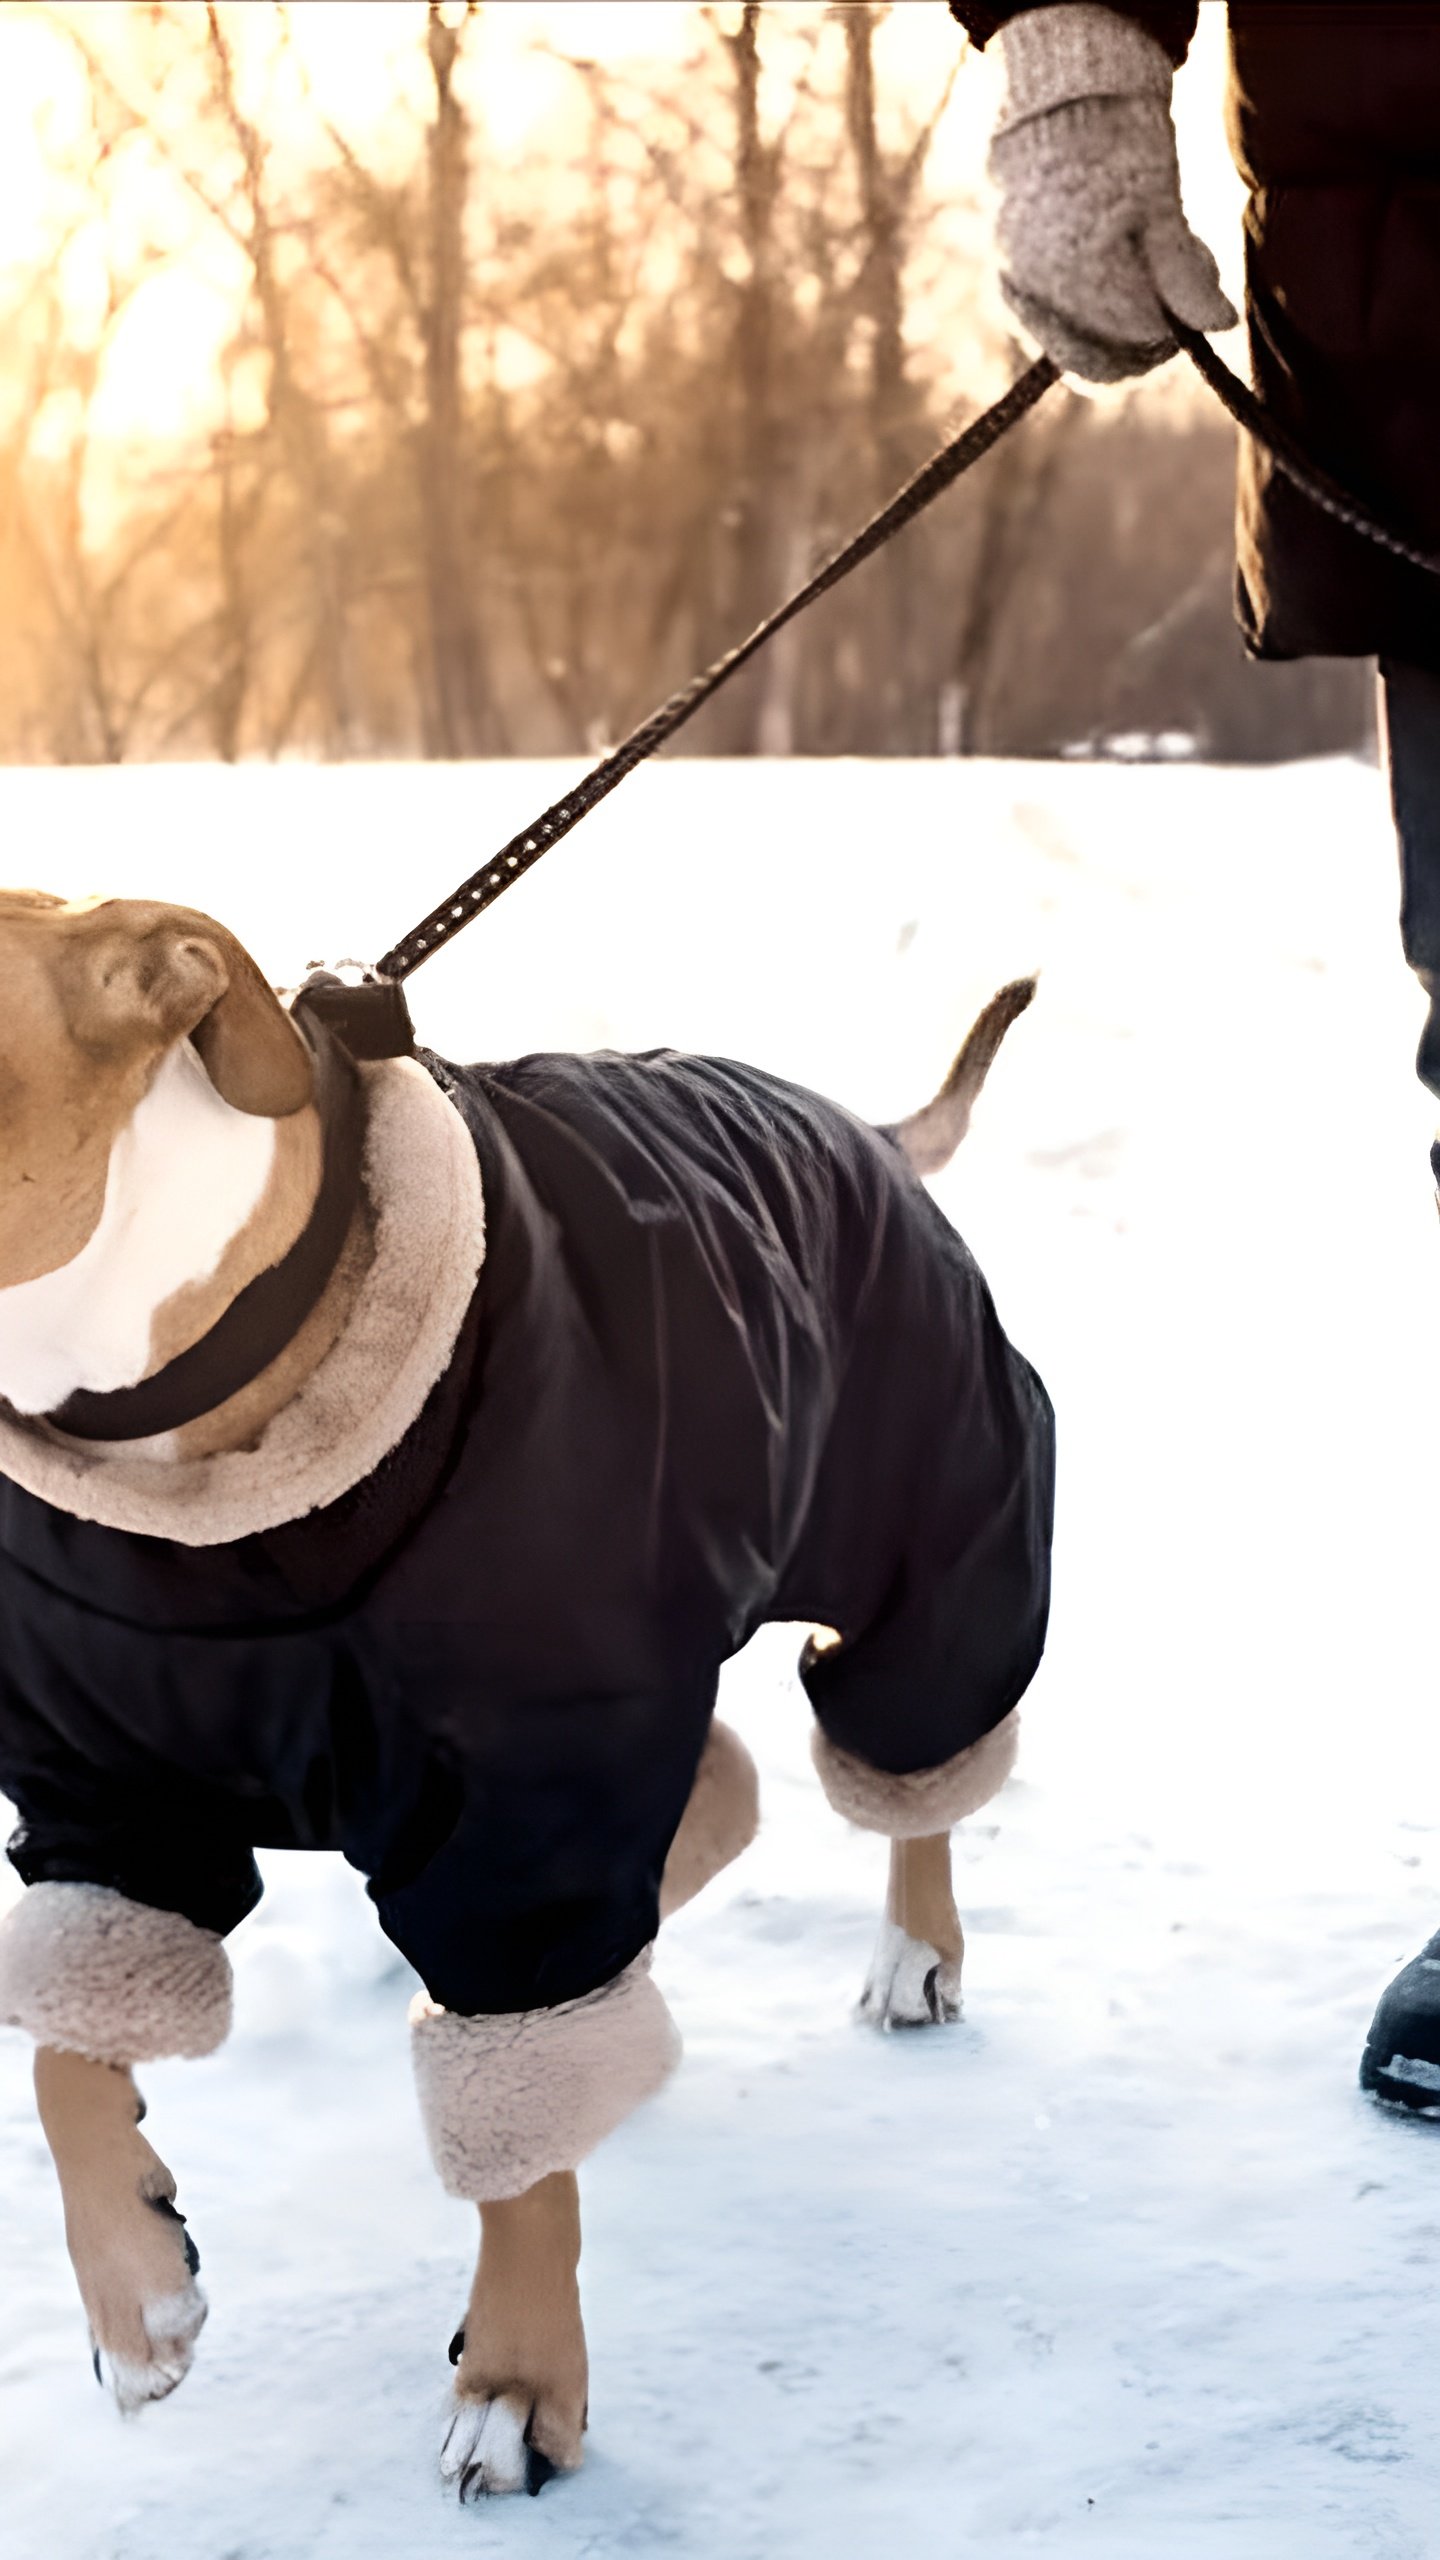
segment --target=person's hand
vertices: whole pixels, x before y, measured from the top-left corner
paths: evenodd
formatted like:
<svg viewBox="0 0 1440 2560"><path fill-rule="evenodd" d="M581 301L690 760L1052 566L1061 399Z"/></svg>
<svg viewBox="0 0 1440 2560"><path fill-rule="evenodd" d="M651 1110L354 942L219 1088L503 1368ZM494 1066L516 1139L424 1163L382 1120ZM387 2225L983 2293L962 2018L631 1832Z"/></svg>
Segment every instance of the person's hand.
<svg viewBox="0 0 1440 2560"><path fill-rule="evenodd" d="M1007 93L991 146L989 167L1000 193L997 227L1004 299L1022 326L1063 371L1092 383L1113 383L1152 369L1176 350L1165 310L1202 332L1234 327L1237 316L1221 289L1215 260L1184 219L1171 108L1172 67L1164 49L1137 24L1089 0L1061 0L1011 19L999 36Z"/></svg>

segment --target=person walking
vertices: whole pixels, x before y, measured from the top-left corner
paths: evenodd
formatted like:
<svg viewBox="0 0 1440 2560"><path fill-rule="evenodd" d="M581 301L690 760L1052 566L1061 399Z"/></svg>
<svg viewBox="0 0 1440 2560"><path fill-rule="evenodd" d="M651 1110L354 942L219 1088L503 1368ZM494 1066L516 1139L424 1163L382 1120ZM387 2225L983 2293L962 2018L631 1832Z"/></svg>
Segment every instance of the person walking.
<svg viewBox="0 0 1440 2560"><path fill-rule="evenodd" d="M1270 413L1357 499L1432 553L1440 548L1440 8L1419 0L1230 0L1229 140L1246 187L1245 300L1254 381ZM1004 92L990 151L1004 297L1023 330L1068 374L1099 385L1142 375L1176 352L1168 315L1207 333L1236 323L1211 254L1184 217L1171 107L1172 80L1197 28L1198 0L949 0L973 42L999 48ZM1374 656L1379 662L1382 727L1398 846L1402 946L1430 1001L1416 1062L1421 1081L1440 1098L1440 583L1316 509L1248 437L1240 440L1235 607L1246 645L1255 657ZM1440 2109L1440 1932L1383 1993L1361 2058L1361 2086L1394 2106ZM1430 1161L1440 1185L1440 1139Z"/></svg>

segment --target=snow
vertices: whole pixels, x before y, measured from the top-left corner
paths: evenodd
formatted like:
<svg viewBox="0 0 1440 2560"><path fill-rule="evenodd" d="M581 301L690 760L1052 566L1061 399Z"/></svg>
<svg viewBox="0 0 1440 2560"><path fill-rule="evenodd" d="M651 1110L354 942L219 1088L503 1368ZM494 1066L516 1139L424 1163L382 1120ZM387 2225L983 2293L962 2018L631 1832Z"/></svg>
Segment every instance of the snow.
<svg viewBox="0 0 1440 2560"><path fill-rule="evenodd" d="M425 2160L405 2054L408 1978L376 1932L356 1879L328 1861L270 1857L267 1903L235 1940L241 2023L215 2060L147 2070L148 2130L177 2174L213 2305L192 2375L171 2401L123 2424L94 2389L21 2038L0 2036L0 2423L6 2560L417 2560L522 2549L536 2560L915 2552L926 2560L1419 2560L1434 2547L1440 2243L1434 2128L1374 2110L1353 2081L1378 1989L1440 1922L1440 1731L1432 1708L1439 1253L1426 1157L1433 1117L1410 1072L1422 1004L1399 959L1383 787L1373 769L683 763L640 774L414 986L422 1033L462 1054L667 1041L750 1055L886 1118L928 1094L974 1009L1002 978L1039 963L1040 998L1009 1038L960 1160L938 1187L1058 1403L1062 1467L1053 1643L1031 1699L1019 1777L960 1837L957 1893L969 1940L962 2026L882 2037L853 2022L882 1904L885 1849L832 1820L810 1774L792 1631L770 1631L728 1674L723 1704L761 1760L767 1821L755 1849L667 1930L657 1970L688 2041L682 2072L583 2174L593 2423L585 2472L529 2500L460 2511L438 2480L451 2336L468 2288L472 2216L442 2196ZM218 911L282 978L319 952L377 950L569 779L568 770L516 767L0 774L11 879L182 898Z"/></svg>

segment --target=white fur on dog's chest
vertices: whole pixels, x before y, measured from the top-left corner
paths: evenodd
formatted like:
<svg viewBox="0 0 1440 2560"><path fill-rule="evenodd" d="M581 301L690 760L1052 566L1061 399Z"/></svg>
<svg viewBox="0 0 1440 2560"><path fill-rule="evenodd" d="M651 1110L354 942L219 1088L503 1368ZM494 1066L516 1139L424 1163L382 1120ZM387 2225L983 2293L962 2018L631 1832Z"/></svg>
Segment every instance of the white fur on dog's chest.
<svg viewBox="0 0 1440 2560"><path fill-rule="evenodd" d="M148 1373L155 1312L181 1289L213 1274L227 1246L254 1213L271 1175L276 1145L274 1120L232 1108L217 1094L190 1042L182 1041L164 1056L149 1090L112 1147L101 1219L82 1250L58 1270L0 1291L0 1392L20 1414L45 1413L78 1389L102 1392L133 1385Z"/></svg>
<svg viewBox="0 0 1440 2560"><path fill-rule="evenodd" d="M0 1409L0 1474L61 1511L126 1532L205 1547L247 1537L331 1504L377 1467L408 1431L448 1363L473 1296L485 1251L484 1199L476 1150L464 1119L417 1060L387 1060L360 1068L366 1099L365 1187L373 1223L373 1254L341 1338L252 1447L189 1458L152 1442L91 1449ZM4 1353L0 1347L0 1396L7 1392Z"/></svg>

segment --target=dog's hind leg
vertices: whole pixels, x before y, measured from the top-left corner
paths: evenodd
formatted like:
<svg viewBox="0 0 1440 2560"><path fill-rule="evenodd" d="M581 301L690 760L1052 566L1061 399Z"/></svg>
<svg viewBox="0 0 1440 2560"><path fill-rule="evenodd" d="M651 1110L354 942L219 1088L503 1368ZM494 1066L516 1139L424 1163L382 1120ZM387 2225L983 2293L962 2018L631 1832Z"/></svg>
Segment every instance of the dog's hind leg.
<svg viewBox="0 0 1440 2560"><path fill-rule="evenodd" d="M889 1890L878 1945L860 2005L862 2016L883 2027L940 2024L959 2018L963 1935L951 1885L951 1831L955 1824L990 1801L1011 1774L1018 1740L1019 1713L1012 1710L999 1724L944 1762L906 1773L887 1772L862 1760L817 1727L812 1747L825 1792L834 1809L861 1828L888 1835L891 1845ZM801 1670L814 1679L815 1665L808 1657Z"/></svg>
<svg viewBox="0 0 1440 2560"><path fill-rule="evenodd" d="M128 2414L174 2390L188 2369L208 2308L195 2280L200 2260L175 2204L175 2181L139 2129L144 2107L129 2069L41 2045L35 2055L35 2082L40 2116L61 2183L67 2242L91 2332L97 2377L108 2382L120 2409Z"/></svg>
<svg viewBox="0 0 1440 2560"><path fill-rule="evenodd" d="M580 2228L578 2183L574 2172L554 2172L514 2198L480 2204L481 2251L463 2328L451 2349L457 2361L456 2406L441 2457L442 2476L455 2484L462 2500L524 2489L533 2494L554 2474L579 2467L587 2410L588 2366L578 2287Z"/></svg>
<svg viewBox="0 0 1440 2560"><path fill-rule="evenodd" d="M948 2023L959 2018L964 1939L952 1888L949 1832L892 1840L885 1914L860 2005L861 2016L886 2028Z"/></svg>
<svg viewBox="0 0 1440 2560"><path fill-rule="evenodd" d="M687 1904L711 1879L737 1858L755 1837L759 1822L758 1774L751 1756L736 1732L714 1717L681 1823L668 1853L663 1874L660 1904L662 1921Z"/></svg>

